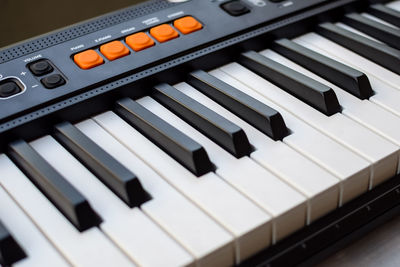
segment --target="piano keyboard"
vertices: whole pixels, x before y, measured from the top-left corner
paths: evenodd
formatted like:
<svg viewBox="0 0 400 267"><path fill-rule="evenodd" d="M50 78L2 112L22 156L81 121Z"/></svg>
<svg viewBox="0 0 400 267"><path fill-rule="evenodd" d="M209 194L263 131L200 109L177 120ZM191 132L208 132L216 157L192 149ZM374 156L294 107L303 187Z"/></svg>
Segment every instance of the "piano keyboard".
<svg viewBox="0 0 400 267"><path fill-rule="evenodd" d="M253 265L252 257L261 251L273 248L300 231L390 180L400 172L400 0L390 3L373 5L364 13L349 13L337 22L320 23L313 31L291 38L283 38L262 44L264 50L239 52L235 61L208 71L199 69L191 71L176 84L161 83L148 89L149 94L139 98L121 97L107 110L78 122L58 122L50 133L35 140L14 139L0 157L0 234L0 260L2 265L23 266L216 266Z"/></svg>

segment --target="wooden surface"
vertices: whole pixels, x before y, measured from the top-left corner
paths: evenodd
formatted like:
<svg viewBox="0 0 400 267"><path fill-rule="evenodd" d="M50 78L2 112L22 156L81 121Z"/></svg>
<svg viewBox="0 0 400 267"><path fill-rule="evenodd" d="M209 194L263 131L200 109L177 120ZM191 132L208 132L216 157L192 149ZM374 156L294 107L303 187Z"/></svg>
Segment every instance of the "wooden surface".
<svg viewBox="0 0 400 267"><path fill-rule="evenodd" d="M400 216L398 216L366 235L361 239L351 244L329 257L318 265L317 267L352 267L356 266L369 267L400 267Z"/></svg>

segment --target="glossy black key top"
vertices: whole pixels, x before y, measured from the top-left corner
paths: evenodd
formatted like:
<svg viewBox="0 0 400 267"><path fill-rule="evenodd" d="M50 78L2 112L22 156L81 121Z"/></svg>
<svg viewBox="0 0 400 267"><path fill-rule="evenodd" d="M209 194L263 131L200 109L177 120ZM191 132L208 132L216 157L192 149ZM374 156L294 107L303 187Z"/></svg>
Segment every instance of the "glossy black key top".
<svg viewBox="0 0 400 267"><path fill-rule="evenodd" d="M371 6L370 7L368 11L368 12L376 17L377 17L389 23L398 27L400 27L400 12L394 9L393 9L381 4L376 4Z"/></svg>
<svg viewBox="0 0 400 267"><path fill-rule="evenodd" d="M26 257L25 253L18 243L14 239L11 234L5 226L0 222L0 264L4 266L8 266Z"/></svg>
<svg viewBox="0 0 400 267"><path fill-rule="evenodd" d="M9 144L9 156L14 162L46 196L75 226L79 231L83 231L99 224L101 219L98 216L93 210L83 195L79 192L64 178L27 143L24 141L20 140Z"/></svg>
<svg viewBox="0 0 400 267"><path fill-rule="evenodd" d="M65 122L55 126L55 138L65 147L107 186L125 202L131 207L135 207L139 206L151 198L149 196L143 188L138 178L130 171L100 147L73 125L67 122Z"/></svg>
<svg viewBox="0 0 400 267"><path fill-rule="evenodd" d="M329 116L341 111L341 108L335 93L331 88L289 68L257 53L253 51L249 51L241 54L239 61L240 63L262 77L270 81L282 89L308 104L328 116Z"/></svg>
<svg viewBox="0 0 400 267"><path fill-rule="evenodd" d="M400 75L400 51L384 44L374 41L370 39L351 32L330 23L325 23L318 25L317 29L316 29L318 33L334 42L335 42L376 63Z"/></svg>
<svg viewBox="0 0 400 267"><path fill-rule="evenodd" d="M232 154L238 158L248 155L252 152L252 148L244 131L240 127L221 116L173 87L167 84L161 84L154 87L153 94L152 96L163 105L198 130Z"/></svg>
<svg viewBox="0 0 400 267"><path fill-rule="evenodd" d="M288 135L288 130L280 113L266 105L248 95L202 70L198 70L189 74L187 82L195 88L232 112L262 132L266 134L274 140L281 140Z"/></svg>
<svg viewBox="0 0 400 267"><path fill-rule="evenodd" d="M335 84L348 92L361 99L367 99L373 95L373 92L367 76L363 73L350 67L311 50L287 39L282 39L275 42L272 48L273 49L284 56L316 74Z"/></svg>
<svg viewBox="0 0 400 267"><path fill-rule="evenodd" d="M348 14L343 18L343 22L352 27L360 31L365 33L370 36L375 38L397 49L400 49L400 30L386 25L378 22L355 13L351 13L353 14Z"/></svg>
<svg viewBox="0 0 400 267"><path fill-rule="evenodd" d="M192 139L161 119L138 103L128 98L120 99L116 104L116 111L120 116L167 153L189 170L197 176L200 176L214 170L213 165L209 159L207 153L203 147Z"/></svg>

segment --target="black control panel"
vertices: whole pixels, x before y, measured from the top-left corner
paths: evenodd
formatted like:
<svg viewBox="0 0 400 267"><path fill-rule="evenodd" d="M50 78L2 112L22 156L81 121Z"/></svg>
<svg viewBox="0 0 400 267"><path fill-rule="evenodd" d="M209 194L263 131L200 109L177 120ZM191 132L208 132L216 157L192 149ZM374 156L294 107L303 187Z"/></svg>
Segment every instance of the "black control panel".
<svg viewBox="0 0 400 267"><path fill-rule="evenodd" d="M257 0L237 0L231 1L209 0L192 0L181 3L176 3L167 8L158 10L150 14L130 20L54 45L49 46L33 53L21 56L0 64L0 120L4 120L8 117L64 97L73 95L92 87L101 85L126 75L130 75L157 62L161 62L195 48L203 46L244 30L267 22L287 14L292 13L326 1L327 0L287 0L283 1ZM141 46L141 41L144 45L147 41L153 43L140 50L134 44ZM130 42L131 35L139 38L137 42ZM77 54L81 58L86 65L81 65L82 61L77 61ZM93 60L100 64L91 64ZM98 55L93 57L93 52Z"/></svg>

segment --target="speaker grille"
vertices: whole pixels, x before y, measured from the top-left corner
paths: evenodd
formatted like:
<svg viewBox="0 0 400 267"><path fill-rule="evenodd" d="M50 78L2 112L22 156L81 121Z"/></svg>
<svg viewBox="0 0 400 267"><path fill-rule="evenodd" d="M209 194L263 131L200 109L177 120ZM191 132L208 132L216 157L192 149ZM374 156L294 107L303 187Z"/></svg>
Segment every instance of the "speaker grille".
<svg viewBox="0 0 400 267"><path fill-rule="evenodd" d="M62 43L105 28L142 16L176 5L165 0L154 0L149 2L148 2L115 12L95 20L83 23L73 27L59 31L43 37L28 41L19 45L8 48L0 51L0 64L25 55Z"/></svg>

